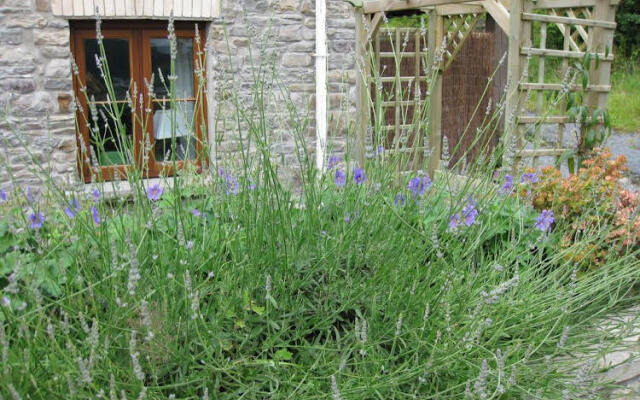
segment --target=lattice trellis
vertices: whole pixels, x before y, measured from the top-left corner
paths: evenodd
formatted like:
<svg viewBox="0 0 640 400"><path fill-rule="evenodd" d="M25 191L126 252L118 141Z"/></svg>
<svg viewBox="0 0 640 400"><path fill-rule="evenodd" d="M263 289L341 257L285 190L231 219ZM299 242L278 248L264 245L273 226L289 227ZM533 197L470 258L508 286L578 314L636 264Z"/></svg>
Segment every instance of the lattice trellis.
<svg viewBox="0 0 640 400"><path fill-rule="evenodd" d="M446 40L443 55L443 70L447 70L471 33L483 15L482 13L474 13L470 14L463 14L447 15L444 20L445 36Z"/></svg>
<svg viewBox="0 0 640 400"><path fill-rule="evenodd" d="M561 100L545 105L545 99L565 96L568 91L584 90L586 102L592 110L606 107L607 95L610 90L610 73L611 69L613 32L615 28L615 8L607 1L598 1L592 6L554 8L538 7L535 2L524 0L522 9L520 30L522 45L518 59L512 56L511 61L518 68L511 71L514 79L516 71L520 71L520 101L514 105L517 115L515 122L516 141L518 146L514 159L516 168L522 162L536 167L541 159L557 161L560 157L572 151L576 145L566 133L576 133L576 138L580 138L579 127L567 125L570 121L566 111L566 100ZM575 81L575 70L570 70L572 62L582 62L587 52L599 61L592 63L586 87ZM547 34L550 26L556 26L564 38L561 49L548 47ZM550 60L560 60L562 81L556 80L549 83L546 69ZM531 105L534 98L536 103L533 111ZM580 4L585 2L575 1L573 3Z"/></svg>
<svg viewBox="0 0 640 400"><path fill-rule="evenodd" d="M585 105L592 109L605 108L610 87L613 34L615 27L615 8L621 0L360 0L347 0L356 6L357 50L361 60L365 59L369 40L373 37L385 11L423 9L429 13L429 33L428 37L429 59L434 60L435 50L446 43L441 70L447 69L484 12L489 13L504 32L509 35L508 78L505 112L506 120L503 141L507 147L513 142L517 143L517 151L513 158L517 165L525 159L532 159L534 165L540 157L559 157L571 150L564 134L569 120L565 105L560 102L552 104L551 113L543 113L546 99L568 91L584 90ZM429 110L429 121L431 156L429 168L433 171L439 167L441 151L442 79L441 73L432 88ZM551 63L559 63L564 74L571 66L573 61L584 59L587 53L597 60L589 73L586 87L570 83L570 79L548 81L546 72ZM370 120L370 111L367 86L363 85L366 79L358 79L358 100L359 120L357 145L359 162L364 162L365 139ZM557 124L557 134L550 139L531 132L543 124ZM563 38L562 46L554 48L548 38L548 31L551 26L557 27ZM369 76L366 63L363 76Z"/></svg>

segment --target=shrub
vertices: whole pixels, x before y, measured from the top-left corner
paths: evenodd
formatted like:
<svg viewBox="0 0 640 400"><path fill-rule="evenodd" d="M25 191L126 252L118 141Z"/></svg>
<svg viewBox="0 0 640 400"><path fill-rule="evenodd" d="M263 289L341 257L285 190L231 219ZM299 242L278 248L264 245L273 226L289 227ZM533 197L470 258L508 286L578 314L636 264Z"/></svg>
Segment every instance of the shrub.
<svg viewBox="0 0 640 400"><path fill-rule="evenodd" d="M562 223L570 227L563 238L562 246L567 246L593 230L609 230L607 241L598 246L591 246L589 252L572 255L570 259L586 268L603 263L603 255L610 251L618 252L624 247L637 247L640 243L636 229L640 224L640 220L637 196L622 187L619 182L626 170L626 159L623 155L613 159L612 154L608 149L596 149L592 157L584 162L578 173L563 178L561 171L554 167L546 167L542 169L539 183L532 189L532 203L538 210L549 209L561 218Z"/></svg>

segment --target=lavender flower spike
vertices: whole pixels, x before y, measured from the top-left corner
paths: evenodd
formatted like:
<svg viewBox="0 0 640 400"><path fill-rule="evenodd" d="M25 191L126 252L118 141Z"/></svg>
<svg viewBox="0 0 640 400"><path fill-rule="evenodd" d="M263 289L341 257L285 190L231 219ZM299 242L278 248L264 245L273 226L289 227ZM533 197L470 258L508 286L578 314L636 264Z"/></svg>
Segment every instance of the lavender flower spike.
<svg viewBox="0 0 640 400"><path fill-rule="evenodd" d="M8 197L7 198L7 193L4 189L0 189L0 201L2 202L6 202Z"/></svg>
<svg viewBox="0 0 640 400"><path fill-rule="evenodd" d="M550 230L551 226L555 221L555 217L553 211L549 210L543 210L539 216L538 215L537 221L535 225L536 228L543 232L547 232Z"/></svg>
<svg viewBox="0 0 640 400"><path fill-rule="evenodd" d="M43 225L45 221L45 217L42 213L38 212L33 212L35 213L30 214L28 218L31 224L30 227L36 231L40 229Z"/></svg>
<svg viewBox="0 0 640 400"><path fill-rule="evenodd" d="M147 198L151 201L156 201L161 199L163 193L163 189L161 185L160 184L156 184L151 186L150 186L147 191Z"/></svg>
<svg viewBox="0 0 640 400"><path fill-rule="evenodd" d="M355 168L354 171L354 180L357 184L361 184L365 182L367 179L364 169L359 168Z"/></svg>
<svg viewBox="0 0 640 400"><path fill-rule="evenodd" d="M99 226L101 223L101 221L98 209L94 206L92 206L91 209L91 215L93 220L95 224Z"/></svg>
<svg viewBox="0 0 640 400"><path fill-rule="evenodd" d="M338 169L335 174L334 182L336 186L340 187L344 187L346 183L346 175L344 171L339 169Z"/></svg>

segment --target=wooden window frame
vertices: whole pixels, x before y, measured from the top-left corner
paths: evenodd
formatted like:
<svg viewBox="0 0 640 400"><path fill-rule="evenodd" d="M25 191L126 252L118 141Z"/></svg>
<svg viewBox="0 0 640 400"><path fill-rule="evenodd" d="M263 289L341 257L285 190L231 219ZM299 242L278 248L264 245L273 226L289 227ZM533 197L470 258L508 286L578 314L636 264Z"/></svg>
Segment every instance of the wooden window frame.
<svg viewBox="0 0 640 400"><path fill-rule="evenodd" d="M71 21L71 50L78 67L78 76L73 83L74 91L81 108L76 110L76 135L78 150L78 171L86 183L91 183L94 175L100 181L109 181L127 178L129 171L133 168L141 169L143 164L144 135L142 125L133 116L133 151L134 165L118 165L100 166L92 169L90 151L81 151L83 144L90 146L90 133L85 121L90 118L87 97L81 90L86 81L85 39L96 39L95 21ZM194 160L182 160L159 162L155 160L154 148L155 140L152 114L145 112L137 115L144 117L151 146L148 156L148 164L143 172L143 178L152 178L175 175L177 171L188 165L195 165L198 170L202 170L203 164L208 161L207 155L203 154L207 121L207 107L205 90L199 90L199 79L196 73L197 68L202 70L202 80L206 82L204 60L201 56L204 49L197 44L196 37L195 22L175 22L175 33L177 38L192 38L193 46L194 121L195 147L196 156ZM138 20L140 21L103 21L102 26L102 34L104 38L125 38L129 39L130 89L135 85L143 95L144 108L152 108L152 97L147 92L145 82L151 81L152 71L150 42L152 38L167 38L167 21ZM200 46L205 42L200 28ZM132 110L133 115L141 111Z"/></svg>

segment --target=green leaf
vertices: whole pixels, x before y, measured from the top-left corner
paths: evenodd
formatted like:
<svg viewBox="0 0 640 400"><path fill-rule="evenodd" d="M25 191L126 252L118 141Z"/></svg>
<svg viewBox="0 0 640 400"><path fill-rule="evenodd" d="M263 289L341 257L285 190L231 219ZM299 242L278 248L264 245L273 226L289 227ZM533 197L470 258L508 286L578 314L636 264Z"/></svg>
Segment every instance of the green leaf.
<svg viewBox="0 0 640 400"><path fill-rule="evenodd" d="M274 359L281 361L290 361L292 358L292 353L287 350L286 348L279 349L281 350L276 351L274 355Z"/></svg>

